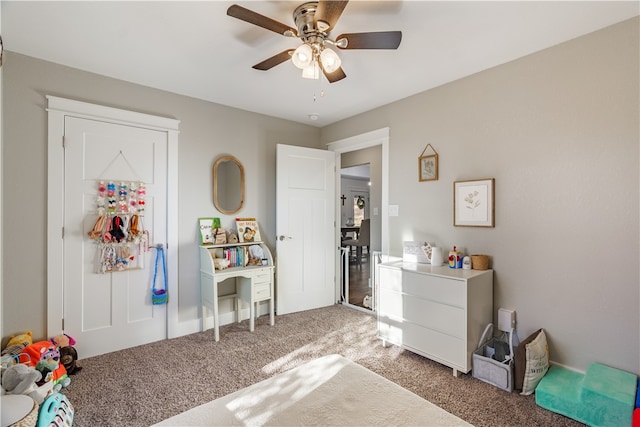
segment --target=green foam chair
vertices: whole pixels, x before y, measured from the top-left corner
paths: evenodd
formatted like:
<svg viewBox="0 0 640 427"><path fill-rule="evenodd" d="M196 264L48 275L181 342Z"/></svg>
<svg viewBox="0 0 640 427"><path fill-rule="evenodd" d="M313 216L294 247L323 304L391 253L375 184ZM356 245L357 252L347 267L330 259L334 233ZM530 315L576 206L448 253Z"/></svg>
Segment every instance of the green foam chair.
<svg viewBox="0 0 640 427"><path fill-rule="evenodd" d="M538 385L535 392L536 402L541 407L566 416L594 427L608 427L631 426L634 407L637 383L637 377L627 372L597 363L592 363L584 375L580 373L556 366L551 366L549 370Z"/></svg>

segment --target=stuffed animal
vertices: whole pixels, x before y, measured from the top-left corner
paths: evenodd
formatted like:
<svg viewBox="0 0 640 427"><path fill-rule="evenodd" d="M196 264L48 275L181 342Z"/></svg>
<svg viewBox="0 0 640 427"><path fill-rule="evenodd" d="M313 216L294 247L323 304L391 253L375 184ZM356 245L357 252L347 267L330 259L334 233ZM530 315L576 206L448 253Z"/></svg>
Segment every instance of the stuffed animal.
<svg viewBox="0 0 640 427"><path fill-rule="evenodd" d="M63 364L68 375L74 375L82 369L77 363L78 356L77 352L75 348L71 346L60 347L60 362Z"/></svg>
<svg viewBox="0 0 640 427"><path fill-rule="evenodd" d="M63 387L67 387L70 383L65 367L60 363L60 353L58 347L49 341L40 341L25 347L24 352L30 356L30 360L29 364L41 373L42 377L37 385L42 385L47 382L53 381L54 389L58 390Z"/></svg>
<svg viewBox="0 0 640 427"><path fill-rule="evenodd" d="M260 265L262 264L262 260L264 257L264 252L261 246L259 245L251 245L249 248L249 260L248 264L251 265Z"/></svg>
<svg viewBox="0 0 640 427"><path fill-rule="evenodd" d="M2 356L16 356L22 353L22 350L28 345L32 343L32 331L28 331L21 334L15 336L11 336L6 346L1 353Z"/></svg>
<svg viewBox="0 0 640 427"><path fill-rule="evenodd" d="M214 258L214 268L217 270L221 270L226 269L230 265L230 261L226 259L222 258Z"/></svg>
<svg viewBox="0 0 640 427"><path fill-rule="evenodd" d="M59 347L62 348L62 347L71 346L75 345L76 342L73 338L66 334L59 334L61 335L54 336L50 341Z"/></svg>
<svg viewBox="0 0 640 427"><path fill-rule="evenodd" d="M217 270L222 270L228 268L230 264L230 261L226 259L225 255L224 254L224 250L221 248L219 248L214 251L214 268Z"/></svg>
<svg viewBox="0 0 640 427"><path fill-rule="evenodd" d="M213 232L214 238L214 244L225 244L227 243L227 239L225 230L222 228L215 228Z"/></svg>
<svg viewBox="0 0 640 427"><path fill-rule="evenodd" d="M236 233L232 231L230 231L227 239L228 243L238 243L238 237Z"/></svg>
<svg viewBox="0 0 640 427"><path fill-rule="evenodd" d="M32 331L26 331L26 332L13 336L11 336L6 346L7 347L20 344L23 344L23 346L29 345L33 343L32 335Z"/></svg>
<svg viewBox="0 0 640 427"><path fill-rule="evenodd" d="M6 369L2 376L2 386L6 393L7 394L23 394L32 397L38 404L42 403L47 393L46 390L40 390L37 383L41 378L41 373L34 368L23 364L15 364Z"/></svg>

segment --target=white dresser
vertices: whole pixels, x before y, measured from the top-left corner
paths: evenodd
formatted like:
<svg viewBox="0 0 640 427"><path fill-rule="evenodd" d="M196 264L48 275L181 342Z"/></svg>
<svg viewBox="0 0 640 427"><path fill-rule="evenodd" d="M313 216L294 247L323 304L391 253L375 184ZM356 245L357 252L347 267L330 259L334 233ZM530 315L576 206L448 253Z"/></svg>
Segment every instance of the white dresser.
<svg viewBox="0 0 640 427"><path fill-rule="evenodd" d="M473 270L451 269L447 266L434 267L429 264L405 263L400 261L379 264L379 288L377 293L378 321L378 336L382 339L385 346L389 343L397 345L452 368L454 377L458 375L458 371L468 373L472 367L472 353L477 348L480 337L487 324L492 322L493 308L493 270Z"/></svg>
<svg viewBox="0 0 640 427"><path fill-rule="evenodd" d="M220 300L230 298L234 299L234 306L236 313L236 319L239 323L241 319L241 312L240 301L244 301L250 304L249 319L249 330L254 331L254 322L257 312L256 305L262 301L269 300L270 325L274 325L274 273L275 269L270 251L264 243L260 242L253 243L242 243L200 246L200 277L202 312L203 318L202 327L203 331L207 329L206 320L208 316L207 309L213 310L214 328L214 340L219 342L219 320L218 305ZM241 263L245 264L248 257L246 249L253 245L261 245L264 255L264 265L247 265L232 267L216 271L213 259L214 253L217 249L239 251L243 253ZM235 279L235 293L219 295L218 284L228 279Z"/></svg>

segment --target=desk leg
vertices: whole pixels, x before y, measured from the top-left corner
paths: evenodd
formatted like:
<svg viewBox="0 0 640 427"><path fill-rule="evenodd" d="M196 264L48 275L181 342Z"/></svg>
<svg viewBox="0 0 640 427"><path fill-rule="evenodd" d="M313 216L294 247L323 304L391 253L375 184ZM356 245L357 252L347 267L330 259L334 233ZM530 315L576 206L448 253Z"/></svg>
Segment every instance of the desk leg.
<svg viewBox="0 0 640 427"><path fill-rule="evenodd" d="M272 327L275 323L274 314L274 300L273 296L272 296L269 301L270 317L270 324Z"/></svg>
<svg viewBox="0 0 640 427"><path fill-rule="evenodd" d="M205 304L202 304L202 327L201 331L204 332L206 329L206 325L207 313L207 309Z"/></svg>
<svg viewBox="0 0 640 427"><path fill-rule="evenodd" d="M214 284L213 301L213 307L214 329L214 339L216 342L220 340L219 331L219 317L218 306L218 293L217 295L218 290L217 283Z"/></svg>
<svg viewBox="0 0 640 427"><path fill-rule="evenodd" d="M255 304L252 300L250 303L250 322L249 324L250 332L252 332L254 331L255 319L255 315L256 311L255 308Z"/></svg>
<svg viewBox="0 0 640 427"><path fill-rule="evenodd" d="M241 322L240 309L240 302L238 297L237 296L233 298L234 302L234 307L235 307L237 323L239 323Z"/></svg>

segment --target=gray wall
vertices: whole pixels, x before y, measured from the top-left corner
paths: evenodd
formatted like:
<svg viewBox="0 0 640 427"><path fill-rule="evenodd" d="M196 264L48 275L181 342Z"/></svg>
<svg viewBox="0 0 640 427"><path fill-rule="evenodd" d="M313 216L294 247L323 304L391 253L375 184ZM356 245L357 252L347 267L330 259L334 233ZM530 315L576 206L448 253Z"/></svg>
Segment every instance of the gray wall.
<svg viewBox="0 0 640 427"><path fill-rule="evenodd" d="M200 317L199 265L197 217L217 216L221 218L223 227L234 227L234 216L221 215L214 208L212 198L212 167L215 159L224 154L234 155L244 164L246 177L246 204L240 215L258 217L262 238L273 251L275 244L275 147L277 143L318 147L320 132L317 128L223 106L120 81L8 52L2 68L3 100L3 207L3 281L2 337L30 329L36 339L46 338L47 135L46 94L172 118L180 119L179 150L179 322L187 322Z"/></svg>
<svg viewBox="0 0 640 427"><path fill-rule="evenodd" d="M399 217L390 217L390 255L401 256L403 240L422 239L447 247L457 243L471 253L490 253L495 271L494 308L511 308L517 311L518 334L522 340L537 328L546 328L552 361L583 370L592 362L600 362L640 374L639 263L639 22L637 18L323 128L322 139L325 144L386 126L390 126L390 203L399 205ZM495 177L495 229L452 226L453 181ZM427 142L439 152L439 181L418 183L416 162Z"/></svg>

